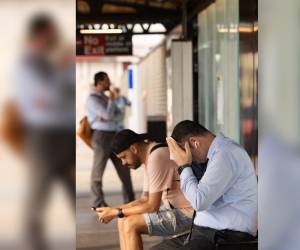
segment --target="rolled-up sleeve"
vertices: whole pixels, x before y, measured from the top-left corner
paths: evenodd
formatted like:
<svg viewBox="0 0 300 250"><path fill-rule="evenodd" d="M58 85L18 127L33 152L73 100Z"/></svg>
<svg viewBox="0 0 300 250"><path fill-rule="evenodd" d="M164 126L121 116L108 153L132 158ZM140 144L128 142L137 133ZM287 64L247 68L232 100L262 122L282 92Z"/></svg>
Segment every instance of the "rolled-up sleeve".
<svg viewBox="0 0 300 250"><path fill-rule="evenodd" d="M186 198L192 206L196 211L201 211L205 210L224 194L229 184L232 180L233 176L233 171L232 166L228 157L225 153L218 153L214 157L211 162L208 163L207 169L202 179L198 182L197 178L195 177L191 168L189 167L184 169L180 175L181 185L181 189Z"/></svg>

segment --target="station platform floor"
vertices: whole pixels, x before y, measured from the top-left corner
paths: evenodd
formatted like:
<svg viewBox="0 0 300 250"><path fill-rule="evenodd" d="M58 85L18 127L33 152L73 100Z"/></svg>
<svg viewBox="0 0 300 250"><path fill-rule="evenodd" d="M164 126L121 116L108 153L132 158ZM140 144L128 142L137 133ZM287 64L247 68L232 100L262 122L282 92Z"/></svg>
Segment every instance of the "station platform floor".
<svg viewBox="0 0 300 250"><path fill-rule="evenodd" d="M90 176L93 152L80 141L77 144L77 154L76 177L76 250L119 250L119 241L116 220L114 220L108 224L100 224L97 220L96 214L90 208L91 204L90 185ZM123 203L121 191L121 183L111 162L109 160L104 175L103 184L106 201L109 205L114 206ZM140 168L131 172L132 180L135 192L137 198L141 193L143 182L143 172L142 168ZM152 246L158 243L162 239L159 237L150 237L146 235L143 236L144 250L148 250Z"/></svg>

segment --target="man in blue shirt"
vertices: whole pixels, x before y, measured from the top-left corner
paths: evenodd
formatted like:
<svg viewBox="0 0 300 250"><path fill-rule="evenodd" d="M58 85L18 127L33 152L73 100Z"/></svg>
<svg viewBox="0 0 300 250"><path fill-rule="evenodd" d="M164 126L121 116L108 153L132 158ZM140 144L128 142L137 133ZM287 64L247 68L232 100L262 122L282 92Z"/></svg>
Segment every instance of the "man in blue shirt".
<svg viewBox="0 0 300 250"><path fill-rule="evenodd" d="M220 133L215 135L204 127L193 121L185 120L176 125L170 138L166 138L172 159L176 162L180 176L181 190L196 212L193 228L189 239L184 244L182 237L171 240L167 240L156 246L152 249L187 249L208 250L213 249L217 238L230 241L251 240L256 235L257 227L257 180L254 167L246 151L237 143ZM207 168L205 173L202 178L198 181L194 175L191 166L192 161L199 163L207 162Z"/></svg>
<svg viewBox="0 0 300 250"><path fill-rule="evenodd" d="M94 83L95 89L94 93L90 94L86 102L86 108L88 120L93 131L92 140L92 144L94 151L94 157L91 178L91 186L92 192L95 197L92 207L104 207L108 206L105 201L102 186L102 180L104 172L108 159L111 159L116 169L118 175L123 185L123 194L124 202L128 202L134 200L134 194L129 169L122 166L121 162L112 151L112 142L117 130L117 117L120 116L120 111L116 104L114 96L110 88L110 80L106 72L97 72L94 77ZM109 97L105 96L105 91L109 92Z"/></svg>

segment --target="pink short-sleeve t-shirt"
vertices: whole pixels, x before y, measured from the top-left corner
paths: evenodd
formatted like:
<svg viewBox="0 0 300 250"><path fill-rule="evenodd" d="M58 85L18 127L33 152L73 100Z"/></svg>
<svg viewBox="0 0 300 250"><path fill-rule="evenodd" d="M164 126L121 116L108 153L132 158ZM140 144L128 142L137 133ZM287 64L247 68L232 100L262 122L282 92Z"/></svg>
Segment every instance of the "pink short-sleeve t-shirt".
<svg viewBox="0 0 300 250"><path fill-rule="evenodd" d="M186 215L191 218L193 213L193 209L190 204L185 198L183 194L180 189L180 179L177 170L176 164L170 158L168 147L161 147L152 152L148 157L147 161L144 167L144 180L143 191L150 193L163 192L162 197L163 204L167 207L171 207L178 208ZM150 149L156 144L154 143L150 144Z"/></svg>

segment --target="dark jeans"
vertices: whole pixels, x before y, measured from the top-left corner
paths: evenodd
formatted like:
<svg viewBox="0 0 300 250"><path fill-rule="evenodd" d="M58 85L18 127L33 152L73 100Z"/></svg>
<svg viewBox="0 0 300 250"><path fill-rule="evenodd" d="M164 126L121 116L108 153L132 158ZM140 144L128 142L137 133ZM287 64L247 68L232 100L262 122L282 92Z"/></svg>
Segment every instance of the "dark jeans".
<svg viewBox="0 0 300 250"><path fill-rule="evenodd" d="M123 189L123 198L125 203L134 200L134 193L129 168L122 166L121 160L113 154L111 150L111 146L113 139L115 135L115 132L109 132L94 130L92 138L92 143L94 150L94 155L93 166L91 176L91 188L92 192L95 197L94 201L92 205L96 207L102 206L105 201L102 186L102 181L107 162L110 157L113 163L119 177L122 183Z"/></svg>
<svg viewBox="0 0 300 250"><path fill-rule="evenodd" d="M174 249L183 250L215 250L215 243L222 241L222 242L226 241L230 242L235 241L244 241L253 240L254 237L249 234L240 232L236 232L228 230L214 230L216 229L194 226L191 239L188 244L184 245L184 242L188 235L181 236L173 239L163 241L157 245L151 248L151 250L170 250Z"/></svg>

